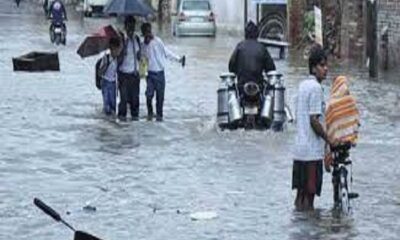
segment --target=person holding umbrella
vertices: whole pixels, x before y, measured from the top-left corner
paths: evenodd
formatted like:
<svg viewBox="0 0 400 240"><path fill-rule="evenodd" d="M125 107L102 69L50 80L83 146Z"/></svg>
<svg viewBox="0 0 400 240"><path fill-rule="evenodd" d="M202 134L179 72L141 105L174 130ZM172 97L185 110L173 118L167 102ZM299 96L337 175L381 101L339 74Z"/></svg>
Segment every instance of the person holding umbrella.
<svg viewBox="0 0 400 240"><path fill-rule="evenodd" d="M127 105L130 104L130 111L133 122L139 120L139 101L140 87L139 64L141 52L140 39L135 33L135 26L136 22L134 16L126 16L124 24L126 34L123 38L123 48L118 60L119 64L118 73L118 81L120 94L119 113L118 117L122 120L126 120L127 110Z"/></svg>
<svg viewBox="0 0 400 240"><path fill-rule="evenodd" d="M142 23L141 30L144 37L143 52L144 57L148 60L148 68L147 83L146 94L148 115L147 118L148 121L152 121L154 115L153 111L152 100L156 93L156 121L163 121L163 109L165 86L165 64L167 59L176 60L174 61L180 62L184 67L185 63L185 57L180 57L175 54L168 49L164 44L162 40L158 37L153 35L152 28L150 23Z"/></svg>

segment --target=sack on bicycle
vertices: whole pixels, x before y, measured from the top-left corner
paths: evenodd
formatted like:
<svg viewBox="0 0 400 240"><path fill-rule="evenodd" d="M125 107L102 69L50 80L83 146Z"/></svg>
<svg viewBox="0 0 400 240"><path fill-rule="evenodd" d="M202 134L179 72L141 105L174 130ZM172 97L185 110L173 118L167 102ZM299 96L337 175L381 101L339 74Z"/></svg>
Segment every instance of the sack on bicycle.
<svg viewBox="0 0 400 240"><path fill-rule="evenodd" d="M358 138L358 132L360 125L360 117L355 98L351 94L348 85L348 79L344 76L338 76L334 81L331 89L326 111L325 115L326 117L326 127L328 138L333 139L340 143L348 143L352 145L355 145ZM329 173L331 164L333 163L333 157L332 152L328 149L324 160L325 168Z"/></svg>

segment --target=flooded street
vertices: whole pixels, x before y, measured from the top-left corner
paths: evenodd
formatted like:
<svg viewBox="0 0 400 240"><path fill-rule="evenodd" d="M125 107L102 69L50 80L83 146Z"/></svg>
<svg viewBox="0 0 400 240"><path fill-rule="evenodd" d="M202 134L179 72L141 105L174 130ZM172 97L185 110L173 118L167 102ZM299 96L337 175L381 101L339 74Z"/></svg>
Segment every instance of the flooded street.
<svg viewBox="0 0 400 240"><path fill-rule="evenodd" d="M353 202L354 214L348 218L335 218L331 210L333 206L331 176L325 172L322 194L316 201L317 210L311 214L294 212L294 193L291 189L292 156L290 152L296 129L290 124L284 133L252 131L219 131L215 125L216 120L218 75L227 71L227 65L231 52L240 38L220 34L215 38L171 38L169 31L164 31L163 37L167 46L176 53L187 55L187 66L183 69L176 62L168 65L166 73L165 122L147 122L144 93L145 81L141 81L141 94L140 121L118 124L105 120L101 112L102 104L101 93L95 88L94 65L99 56L82 59L75 52L86 35L115 20L102 18L82 19L69 11L67 46L52 46L47 32L49 25L40 8L23 1L19 10L9 1L0 1L0 134L2 140L0 150L0 239L36 240L73 239L73 233L38 210L32 203L34 197L39 197L60 212L75 228L86 231L107 240L136 239L157 240L238 239L242 240L271 239L398 239L400 231L400 81L368 80L367 73L356 69L331 67L329 80L338 74L347 74L351 83L350 88L358 100L363 120L359 144L352 152L354 189L361 197ZM58 51L61 71L40 73L13 72L11 58L33 51ZM307 76L308 68L289 57L288 61L276 60L277 67L285 76L287 94L291 107L299 82ZM219 215L215 220L192 221L189 214L200 211L213 211ZM96 206L96 211L84 211L83 206ZM327 93L330 85L328 79L324 84Z"/></svg>

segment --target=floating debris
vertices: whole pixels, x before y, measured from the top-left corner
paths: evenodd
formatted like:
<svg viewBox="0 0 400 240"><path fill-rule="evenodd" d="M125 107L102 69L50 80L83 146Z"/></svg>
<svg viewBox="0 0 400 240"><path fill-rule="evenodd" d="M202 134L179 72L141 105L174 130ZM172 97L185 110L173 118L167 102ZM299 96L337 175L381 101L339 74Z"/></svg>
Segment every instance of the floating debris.
<svg viewBox="0 0 400 240"><path fill-rule="evenodd" d="M83 207L83 210L89 212L95 212L97 210L96 207L89 205L87 205Z"/></svg>
<svg viewBox="0 0 400 240"><path fill-rule="evenodd" d="M212 211L207 211L203 212L199 212L193 213L190 215L190 217L193 221L202 220L209 220L214 219L218 217L217 213Z"/></svg>

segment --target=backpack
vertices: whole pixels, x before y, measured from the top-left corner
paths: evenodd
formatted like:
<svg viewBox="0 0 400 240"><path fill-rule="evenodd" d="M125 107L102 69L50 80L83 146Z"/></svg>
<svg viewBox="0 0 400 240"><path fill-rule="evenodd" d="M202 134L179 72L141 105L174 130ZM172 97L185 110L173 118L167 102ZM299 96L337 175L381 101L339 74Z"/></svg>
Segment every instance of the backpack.
<svg viewBox="0 0 400 240"><path fill-rule="evenodd" d="M95 65L95 84L98 90L101 90L101 82L102 78L106 71L110 63L109 60L109 54L106 55L102 57L103 58L98 59ZM102 68L102 62L104 58L106 61L105 65Z"/></svg>

